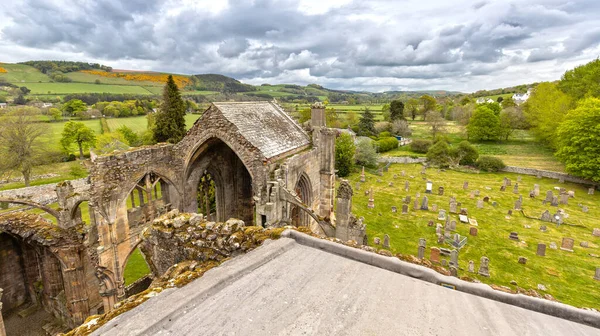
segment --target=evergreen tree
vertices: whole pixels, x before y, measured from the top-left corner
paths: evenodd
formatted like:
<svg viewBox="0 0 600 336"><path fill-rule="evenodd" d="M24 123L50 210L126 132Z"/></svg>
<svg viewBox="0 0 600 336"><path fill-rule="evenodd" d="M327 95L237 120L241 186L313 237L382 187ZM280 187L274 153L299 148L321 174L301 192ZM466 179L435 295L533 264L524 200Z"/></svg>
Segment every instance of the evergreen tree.
<svg viewBox="0 0 600 336"><path fill-rule="evenodd" d="M365 109L359 121L358 128L359 134L365 136L374 135L376 132L374 125L375 121L374 120L374 116L371 111L367 108L365 106Z"/></svg>
<svg viewBox="0 0 600 336"><path fill-rule="evenodd" d="M391 121L400 120L405 118L403 114L404 110L404 106L405 107L403 102L399 100L393 100L390 105L390 117Z"/></svg>
<svg viewBox="0 0 600 336"><path fill-rule="evenodd" d="M163 92L163 100L160 106L160 111L156 114L154 129L153 127L154 138L156 142L164 142L177 143L183 138L186 132L185 119L185 110L186 106L181 96L178 88L173 79L172 75L169 76Z"/></svg>

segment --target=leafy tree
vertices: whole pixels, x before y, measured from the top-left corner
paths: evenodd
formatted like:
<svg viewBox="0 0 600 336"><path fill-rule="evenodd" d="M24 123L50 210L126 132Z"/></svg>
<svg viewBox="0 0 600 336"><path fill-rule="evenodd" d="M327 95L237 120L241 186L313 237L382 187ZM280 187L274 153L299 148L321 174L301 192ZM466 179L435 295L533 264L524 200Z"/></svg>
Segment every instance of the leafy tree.
<svg viewBox="0 0 600 336"><path fill-rule="evenodd" d="M558 150L556 154L559 159L565 163L567 172L595 182L600 182L600 99L596 98L587 98L580 101L575 109L568 113L563 123L559 126L558 133Z"/></svg>
<svg viewBox="0 0 600 336"><path fill-rule="evenodd" d="M105 133L99 136L96 142L95 147L95 152L99 154L109 154L115 151L125 150L129 148L127 141L123 134L119 132L112 133Z"/></svg>
<svg viewBox="0 0 600 336"><path fill-rule="evenodd" d="M450 147L446 141L438 141L432 146L431 146L427 152L427 160L434 165L442 167L448 167L452 161Z"/></svg>
<svg viewBox="0 0 600 336"><path fill-rule="evenodd" d="M74 143L78 146L80 159L83 160L84 158L83 154L83 150L94 146L96 139L95 132L86 126L83 122L70 121L65 124L62 134L62 137L60 141L64 149L68 151L72 143Z"/></svg>
<svg viewBox="0 0 600 336"><path fill-rule="evenodd" d="M482 105L477 107L467 126L467 132L469 139L476 140L492 140L497 139L498 135L499 119L493 111L486 106Z"/></svg>
<svg viewBox="0 0 600 336"><path fill-rule="evenodd" d="M464 106L469 104L472 103L472 99L468 96L464 96L460 101L460 105Z"/></svg>
<svg viewBox="0 0 600 336"><path fill-rule="evenodd" d="M129 145L132 146L139 146L140 144L140 140L138 134L136 133L130 128L125 125L123 125L117 129L117 132L121 134Z"/></svg>
<svg viewBox="0 0 600 336"><path fill-rule="evenodd" d="M526 128L527 124L521 108L517 107L511 107L505 109L500 113L499 120L499 129L498 127L499 136L506 140L510 139L509 138L516 129L522 129Z"/></svg>
<svg viewBox="0 0 600 336"><path fill-rule="evenodd" d="M484 106L488 108L493 111L496 116L499 116L500 112L501 112L502 108L500 104L496 102L489 102L491 103L487 103L479 104L479 106Z"/></svg>
<svg viewBox="0 0 600 336"><path fill-rule="evenodd" d="M43 138L47 131L47 127L41 123L37 123L36 120L39 110L27 107L20 107L9 111L0 118L0 159L0 171L18 170L23 175L25 186L29 186L31 173L33 167L42 163L47 155L47 146Z"/></svg>
<svg viewBox="0 0 600 336"><path fill-rule="evenodd" d="M76 116L83 112L87 110L87 105L82 101L78 99L74 99L67 101L62 107L62 111L69 116Z"/></svg>
<svg viewBox="0 0 600 336"><path fill-rule="evenodd" d="M382 110L383 120L386 121L391 121L390 104L385 104L382 106Z"/></svg>
<svg viewBox="0 0 600 336"><path fill-rule="evenodd" d="M501 103L502 108L508 108L517 106L517 105L512 97L513 96L508 96L510 97L505 98Z"/></svg>
<svg viewBox="0 0 600 336"><path fill-rule="evenodd" d="M497 103L501 104L503 102L504 98L501 96L500 95L497 99Z"/></svg>
<svg viewBox="0 0 600 336"><path fill-rule="evenodd" d="M557 85L553 83L542 83L538 85L524 105L524 112L526 120L531 126L531 130L537 139L555 149L557 144L556 130L572 106L572 99L567 95L558 89Z"/></svg>
<svg viewBox="0 0 600 336"><path fill-rule="evenodd" d="M22 93L20 93L15 99L14 97L13 103L17 105L26 105L28 101Z"/></svg>
<svg viewBox="0 0 600 336"><path fill-rule="evenodd" d="M436 110L437 108L437 101L432 97L428 95L424 95L420 97L420 98L423 108L423 115L425 120L427 118L426 117L428 113Z"/></svg>
<svg viewBox="0 0 600 336"><path fill-rule="evenodd" d="M401 119L405 119L404 114L404 109L405 107L403 102L399 100L393 100L390 104L390 117L391 121L399 120Z"/></svg>
<svg viewBox="0 0 600 336"><path fill-rule="evenodd" d="M405 108L410 115L413 121L414 121L417 115L419 106L420 105L418 100L414 98L412 98L408 100L405 106Z"/></svg>
<svg viewBox="0 0 600 336"><path fill-rule="evenodd" d="M376 143L376 147L377 145L376 151L380 153L386 152L397 148L399 144L397 139L394 137L386 136L388 137L380 137L380 138ZM389 135L389 132L383 132L386 133Z"/></svg>
<svg viewBox="0 0 600 336"><path fill-rule="evenodd" d="M431 140L421 139L414 139L410 144L410 148L412 152L419 153L427 153L429 149L432 145L433 144Z"/></svg>
<svg viewBox="0 0 600 336"><path fill-rule="evenodd" d="M349 175L352 170L354 163L354 157L356 149L352 136L346 133L342 133L336 140L335 149L335 166L337 170L340 177L345 177Z"/></svg>
<svg viewBox="0 0 600 336"><path fill-rule="evenodd" d="M352 127L356 125L358 122L358 117L356 112L354 111L348 111L346 114L346 120L348 127Z"/></svg>
<svg viewBox="0 0 600 336"><path fill-rule="evenodd" d="M156 114L155 126L153 130L155 142L164 142L177 143L183 138L186 132L185 121L185 104L182 99L178 88L173 79L173 75L169 75L163 93L163 100L160 107L160 111Z"/></svg>
<svg viewBox="0 0 600 336"><path fill-rule="evenodd" d="M311 109L309 108L304 108L306 109L301 109L299 112L299 121L300 123L304 123L307 121L311 120Z"/></svg>
<svg viewBox="0 0 600 336"><path fill-rule="evenodd" d="M49 112L51 116L54 121L58 121L62 120L62 112L57 108L51 108L49 111Z"/></svg>
<svg viewBox="0 0 600 336"><path fill-rule="evenodd" d="M339 115L336 109L334 108L328 108L325 110L326 124L329 127L336 128L340 128L340 122Z"/></svg>
<svg viewBox="0 0 600 336"><path fill-rule="evenodd" d="M444 118L436 111L433 112L426 115L426 120L430 126L431 134L432 132L432 137L435 139L437 135L441 134L441 133L445 132L445 128L446 122Z"/></svg>
<svg viewBox="0 0 600 336"><path fill-rule="evenodd" d="M23 95L26 95L30 93L31 91L31 90L24 86L23 86L19 88L21 89L20 90Z"/></svg>
<svg viewBox="0 0 600 336"><path fill-rule="evenodd" d="M355 158L357 166L358 165L370 167L375 167L377 164L377 154L373 145L373 140L363 138L358 141L356 145Z"/></svg>
<svg viewBox="0 0 600 336"><path fill-rule="evenodd" d="M405 120L395 120L392 124L391 131L393 134L398 135L403 137L407 137L413 134L407 121Z"/></svg>
<svg viewBox="0 0 600 336"><path fill-rule="evenodd" d="M600 98L600 58L583 65L577 67L572 70L566 71L559 83L558 88L576 101L585 97L595 97Z"/></svg>
<svg viewBox="0 0 600 336"><path fill-rule="evenodd" d="M461 141L456 147L452 149L451 154L454 161L461 165L474 165L479 156L477 149L467 141Z"/></svg>
<svg viewBox="0 0 600 336"><path fill-rule="evenodd" d="M358 127L359 131L359 135L369 136L370 135L374 135L376 132L374 125L375 121L374 120L374 116L370 110L369 108L365 107L364 111L359 121Z"/></svg>

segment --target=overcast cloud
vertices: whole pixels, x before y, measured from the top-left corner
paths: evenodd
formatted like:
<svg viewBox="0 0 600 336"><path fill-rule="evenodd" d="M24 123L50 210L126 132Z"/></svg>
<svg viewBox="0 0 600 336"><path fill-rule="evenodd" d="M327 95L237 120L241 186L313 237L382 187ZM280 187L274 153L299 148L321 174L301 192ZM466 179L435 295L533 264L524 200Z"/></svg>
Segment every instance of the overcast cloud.
<svg viewBox="0 0 600 336"><path fill-rule="evenodd" d="M321 0L228 0L21 0L2 3L0 7L0 62L16 62L39 59L54 59L98 62L119 69L155 70L189 74L220 73L253 84L272 83L319 84L332 88L376 91L442 89L468 92L560 78L565 70L597 58L600 54L600 0L522 0L518 1L416 0L401 1Z"/></svg>

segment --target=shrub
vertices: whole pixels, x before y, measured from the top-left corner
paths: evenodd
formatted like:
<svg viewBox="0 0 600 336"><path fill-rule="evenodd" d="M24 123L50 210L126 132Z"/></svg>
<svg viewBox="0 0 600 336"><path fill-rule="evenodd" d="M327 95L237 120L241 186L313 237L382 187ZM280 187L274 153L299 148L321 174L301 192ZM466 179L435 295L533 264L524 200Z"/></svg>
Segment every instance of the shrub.
<svg viewBox="0 0 600 336"><path fill-rule="evenodd" d="M411 151L418 153L427 153L432 144L432 140L416 139L411 142L410 147Z"/></svg>
<svg viewBox="0 0 600 336"><path fill-rule="evenodd" d="M451 150L447 142L443 141L439 141L432 145L427 152L427 156L428 162L441 167L448 167L451 162Z"/></svg>
<svg viewBox="0 0 600 336"><path fill-rule="evenodd" d="M467 141L461 141L458 145L454 151L454 155L458 160L460 165L473 165L478 160L479 154L476 148Z"/></svg>
<svg viewBox="0 0 600 336"><path fill-rule="evenodd" d="M476 166L483 171L496 172L504 168L505 166L504 162L500 159L495 157L487 156L480 156L478 160L476 162Z"/></svg>
<svg viewBox="0 0 600 336"><path fill-rule="evenodd" d="M391 137L391 133L387 131L384 131L379 133L379 138L384 138Z"/></svg>
<svg viewBox="0 0 600 336"><path fill-rule="evenodd" d="M398 140L394 137L387 137L381 139L377 141L377 151L380 153L390 151L390 150L398 148Z"/></svg>
<svg viewBox="0 0 600 336"><path fill-rule="evenodd" d="M376 133L388 132L391 131L392 124L391 123L386 121L381 121L383 122L376 122L374 125ZM390 136L389 134L386 136Z"/></svg>
<svg viewBox="0 0 600 336"><path fill-rule="evenodd" d="M369 139L360 139L356 146L355 158L356 164L369 167L375 167L377 164L377 154L372 144L373 141Z"/></svg>

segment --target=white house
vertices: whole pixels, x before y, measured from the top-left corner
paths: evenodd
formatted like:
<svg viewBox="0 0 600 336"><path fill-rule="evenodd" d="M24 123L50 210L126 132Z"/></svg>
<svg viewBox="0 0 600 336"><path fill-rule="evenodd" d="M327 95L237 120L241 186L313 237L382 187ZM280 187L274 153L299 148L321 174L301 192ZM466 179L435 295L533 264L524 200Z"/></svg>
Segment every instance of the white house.
<svg viewBox="0 0 600 336"><path fill-rule="evenodd" d="M476 100L477 105L478 104L489 103L494 103L495 101L490 98L487 98L487 99L483 97L481 97Z"/></svg>
<svg viewBox="0 0 600 336"><path fill-rule="evenodd" d="M0 109L7 108L8 104L6 103L0 103Z"/></svg>
<svg viewBox="0 0 600 336"><path fill-rule="evenodd" d="M515 103L520 104L528 100L533 90L532 88L529 88L526 93L522 94L515 93L512 97L515 102Z"/></svg>

